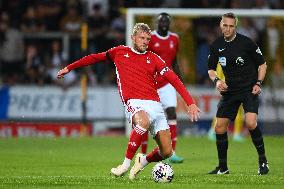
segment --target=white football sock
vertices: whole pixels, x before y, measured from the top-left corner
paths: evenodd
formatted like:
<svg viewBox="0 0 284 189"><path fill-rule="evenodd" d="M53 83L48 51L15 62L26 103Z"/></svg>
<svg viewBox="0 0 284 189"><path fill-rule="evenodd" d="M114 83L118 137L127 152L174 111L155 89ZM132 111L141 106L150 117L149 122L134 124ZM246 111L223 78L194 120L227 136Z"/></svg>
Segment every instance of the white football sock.
<svg viewBox="0 0 284 189"><path fill-rule="evenodd" d="M125 157L124 162L123 160L122 166L123 166L128 169L130 167L131 161L131 160Z"/></svg>

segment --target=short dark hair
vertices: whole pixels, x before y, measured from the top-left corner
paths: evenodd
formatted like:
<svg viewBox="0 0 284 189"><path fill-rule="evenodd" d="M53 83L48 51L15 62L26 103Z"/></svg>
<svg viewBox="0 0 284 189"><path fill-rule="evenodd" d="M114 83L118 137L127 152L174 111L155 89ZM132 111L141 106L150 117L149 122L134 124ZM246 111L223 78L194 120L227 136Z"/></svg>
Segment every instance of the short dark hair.
<svg viewBox="0 0 284 189"><path fill-rule="evenodd" d="M169 20L171 17L168 13L164 12L163 12L161 13L157 16L157 20L158 19L162 16L164 16L168 17Z"/></svg>
<svg viewBox="0 0 284 189"><path fill-rule="evenodd" d="M230 18L235 20L236 25L237 27L238 19L237 17L234 13L230 12L228 13L226 13L222 15L222 20L225 18Z"/></svg>

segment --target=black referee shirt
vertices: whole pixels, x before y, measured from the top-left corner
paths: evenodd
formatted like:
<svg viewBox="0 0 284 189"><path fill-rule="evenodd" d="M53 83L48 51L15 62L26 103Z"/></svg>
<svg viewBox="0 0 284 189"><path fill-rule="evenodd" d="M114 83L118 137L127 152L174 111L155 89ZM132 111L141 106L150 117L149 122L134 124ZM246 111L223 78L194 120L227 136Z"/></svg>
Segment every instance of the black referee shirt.
<svg viewBox="0 0 284 189"><path fill-rule="evenodd" d="M257 82L258 72L258 66L265 63L263 56L258 46L249 38L243 35L237 33L235 38L229 42L225 41L223 36L217 39L211 44L210 49L210 53L208 59L208 70L216 70L218 62L222 67L222 69L225 76L225 81L228 86L228 90L225 94L234 94L252 90L253 85Z"/></svg>

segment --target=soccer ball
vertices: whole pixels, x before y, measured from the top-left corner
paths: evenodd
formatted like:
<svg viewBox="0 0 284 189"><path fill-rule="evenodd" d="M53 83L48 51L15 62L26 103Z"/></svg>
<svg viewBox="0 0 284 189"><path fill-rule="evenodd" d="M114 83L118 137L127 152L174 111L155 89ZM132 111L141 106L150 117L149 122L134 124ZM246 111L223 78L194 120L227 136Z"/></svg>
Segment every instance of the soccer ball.
<svg viewBox="0 0 284 189"><path fill-rule="evenodd" d="M174 176L174 172L171 165L167 164L168 163L159 162L153 167L152 172L152 178L153 178L155 182L165 183L167 182L171 182Z"/></svg>

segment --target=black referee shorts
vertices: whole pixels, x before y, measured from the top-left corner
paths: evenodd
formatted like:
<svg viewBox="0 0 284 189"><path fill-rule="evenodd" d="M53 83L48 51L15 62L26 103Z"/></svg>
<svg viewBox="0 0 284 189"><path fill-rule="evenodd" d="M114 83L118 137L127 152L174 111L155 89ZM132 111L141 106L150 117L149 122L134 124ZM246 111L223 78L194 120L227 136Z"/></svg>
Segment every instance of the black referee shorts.
<svg viewBox="0 0 284 189"><path fill-rule="evenodd" d="M235 118L236 116L240 105L243 104L244 111L245 113L249 112L258 114L259 100L259 99L258 95L253 95L250 90L239 94L223 95L218 105L218 109L217 112L216 117L221 118L228 118L232 121L236 119Z"/></svg>

